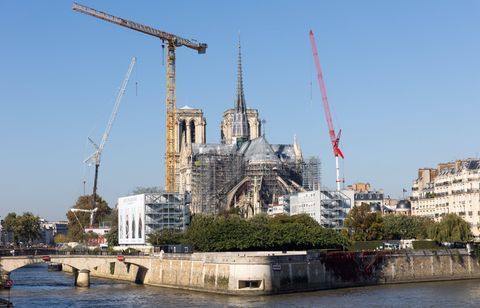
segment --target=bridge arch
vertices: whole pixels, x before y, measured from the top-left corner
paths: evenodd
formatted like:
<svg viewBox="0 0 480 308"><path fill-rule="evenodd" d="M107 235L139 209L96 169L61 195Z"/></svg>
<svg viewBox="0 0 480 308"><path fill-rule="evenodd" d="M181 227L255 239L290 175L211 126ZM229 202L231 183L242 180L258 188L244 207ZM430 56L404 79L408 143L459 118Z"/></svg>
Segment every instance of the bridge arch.
<svg viewBox="0 0 480 308"><path fill-rule="evenodd" d="M3 272L9 273L15 270L29 265L41 263L45 263L45 262L42 258L42 256L19 256L15 257L0 257L0 271Z"/></svg>
<svg viewBox="0 0 480 308"><path fill-rule="evenodd" d="M77 279L81 275L83 280L88 282L85 286L89 285L89 279L90 271L94 276L132 281L138 284L143 284L151 265L147 258L126 256L126 260L119 261L116 256L101 256L79 255L51 255L48 260L42 259L46 256L28 256L6 257L0 257L0 272L8 276L10 272L22 267L32 264L43 263L47 261L61 264L72 268L76 285L79 285Z"/></svg>

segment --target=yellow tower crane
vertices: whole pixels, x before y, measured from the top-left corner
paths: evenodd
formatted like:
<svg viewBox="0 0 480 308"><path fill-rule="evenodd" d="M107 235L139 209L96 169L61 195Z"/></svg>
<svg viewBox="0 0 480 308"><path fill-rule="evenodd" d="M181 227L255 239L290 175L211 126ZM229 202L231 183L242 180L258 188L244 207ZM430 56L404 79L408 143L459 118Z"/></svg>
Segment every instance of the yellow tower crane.
<svg viewBox="0 0 480 308"><path fill-rule="evenodd" d="M183 46L196 50L200 54L206 53L207 44L190 40L147 26L128 20L121 18L75 3L72 8L76 11L128 28L153 36L160 38L163 42L167 41L167 84L166 107L166 188L167 192L175 192L175 128L176 98L175 75L175 48Z"/></svg>

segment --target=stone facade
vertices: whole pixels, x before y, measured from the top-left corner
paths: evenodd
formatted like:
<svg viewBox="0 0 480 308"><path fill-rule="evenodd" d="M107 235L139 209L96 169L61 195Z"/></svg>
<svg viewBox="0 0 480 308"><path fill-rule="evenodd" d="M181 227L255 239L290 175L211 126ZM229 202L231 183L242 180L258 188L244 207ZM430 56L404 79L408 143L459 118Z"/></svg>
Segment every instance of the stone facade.
<svg viewBox="0 0 480 308"><path fill-rule="evenodd" d="M480 159L465 159L452 162L438 164L437 168L422 168L418 170L418 178L413 182L411 199L412 207L412 215L429 217L437 221L441 220L442 217L449 213L455 213L464 219L470 224L472 233L477 237L480 236Z"/></svg>
<svg viewBox="0 0 480 308"><path fill-rule="evenodd" d="M235 109L229 109L224 112L222 121L220 126L220 130L221 143L230 144L234 143L234 138L232 137L233 125L233 120ZM258 110L254 109L247 108L246 112L248 124L249 136L249 140L255 139L261 136L261 122L260 122Z"/></svg>
<svg viewBox="0 0 480 308"><path fill-rule="evenodd" d="M176 120L175 133L177 137L175 147L176 152L175 177L176 181L175 186L175 191L183 193L186 191L191 191L191 170L188 166L188 162L186 161L188 154L191 150L192 144L205 144L206 140L206 120L203 115L203 110L185 106L176 110Z"/></svg>

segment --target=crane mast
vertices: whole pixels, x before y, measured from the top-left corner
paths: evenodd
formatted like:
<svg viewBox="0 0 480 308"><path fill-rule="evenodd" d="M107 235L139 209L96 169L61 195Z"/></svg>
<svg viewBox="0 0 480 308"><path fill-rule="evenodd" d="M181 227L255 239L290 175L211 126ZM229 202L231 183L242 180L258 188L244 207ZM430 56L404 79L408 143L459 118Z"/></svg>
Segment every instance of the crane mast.
<svg viewBox="0 0 480 308"><path fill-rule="evenodd" d="M175 53L176 47L184 46L195 50L200 54L206 53L207 44L203 43L198 43L193 40L189 40L157 29L115 16L75 3L73 3L73 10L137 31L159 38L164 42L167 41L167 72L166 76L167 82L166 113L166 188L167 192L175 192L175 146L176 100L175 69L175 64L176 58Z"/></svg>
<svg viewBox="0 0 480 308"><path fill-rule="evenodd" d="M131 61L124 79L116 97L112 113L110 117L105 131L102 137L100 145L97 145L92 139L88 138L92 144L95 148L95 152L87 158L84 162L95 162L95 170L93 190L92 201L92 209L96 209L97 182L98 184L98 172L100 164L101 156L102 152L109 137L110 132L117 115L121 101L125 92L131 74L136 62L136 58L134 56Z"/></svg>
<svg viewBox="0 0 480 308"><path fill-rule="evenodd" d="M312 51L314 58L317 73L317 77L319 85L322 98L323 105L331 142L336 164L336 185L337 191L340 191L342 181L344 180L340 178L339 157L344 158L343 154L339 147L340 140L341 134L341 130L336 134L334 127L329 104L327 94L326 88L321 67L317 49L313 32L311 29L309 34Z"/></svg>

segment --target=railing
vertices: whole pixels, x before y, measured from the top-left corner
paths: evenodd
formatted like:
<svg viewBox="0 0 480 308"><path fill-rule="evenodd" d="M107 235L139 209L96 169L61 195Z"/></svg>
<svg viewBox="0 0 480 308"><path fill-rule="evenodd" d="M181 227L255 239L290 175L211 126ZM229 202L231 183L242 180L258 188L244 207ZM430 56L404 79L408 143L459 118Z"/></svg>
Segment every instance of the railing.
<svg viewBox="0 0 480 308"><path fill-rule="evenodd" d="M0 256L35 256L47 255L58 252L56 248L0 248ZM14 251L13 255L12 251Z"/></svg>

